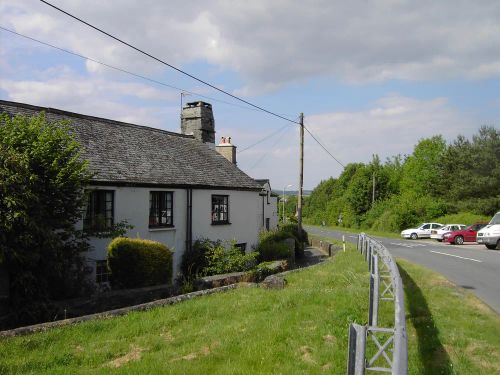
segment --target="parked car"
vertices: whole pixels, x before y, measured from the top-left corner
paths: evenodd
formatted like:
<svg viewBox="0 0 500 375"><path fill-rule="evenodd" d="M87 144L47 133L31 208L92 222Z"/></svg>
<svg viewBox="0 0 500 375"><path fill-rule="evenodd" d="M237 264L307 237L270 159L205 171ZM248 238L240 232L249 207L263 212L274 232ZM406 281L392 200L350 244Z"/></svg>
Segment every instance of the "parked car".
<svg viewBox="0 0 500 375"><path fill-rule="evenodd" d="M431 230L431 238L436 240L440 242L443 240L443 236L445 233L462 230L468 227L464 224L448 224L440 228Z"/></svg>
<svg viewBox="0 0 500 375"><path fill-rule="evenodd" d="M490 221L487 226L478 231L477 236L477 242L485 245L489 249L496 249L500 250L500 212L497 212Z"/></svg>
<svg viewBox="0 0 500 375"><path fill-rule="evenodd" d="M487 223L476 223L471 225L465 229L444 234L443 240L451 244L461 245L465 242L476 242L477 231L478 231L487 225Z"/></svg>
<svg viewBox="0 0 500 375"><path fill-rule="evenodd" d="M401 236L404 238L408 239L412 239L414 240L420 238L430 238L432 230L436 230L441 228L444 224L436 223L423 223L423 224L418 227L419 228L414 228L406 229L401 232Z"/></svg>

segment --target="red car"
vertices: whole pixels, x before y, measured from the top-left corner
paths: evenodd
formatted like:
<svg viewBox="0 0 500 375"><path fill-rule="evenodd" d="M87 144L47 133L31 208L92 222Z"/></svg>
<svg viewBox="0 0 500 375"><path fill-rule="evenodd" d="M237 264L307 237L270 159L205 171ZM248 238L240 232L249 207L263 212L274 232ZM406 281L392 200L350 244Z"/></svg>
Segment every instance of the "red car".
<svg viewBox="0 0 500 375"><path fill-rule="evenodd" d="M447 233L443 235L443 241L452 244L461 245L465 242L476 242L476 238L477 232L489 223L476 223L463 230L455 231Z"/></svg>

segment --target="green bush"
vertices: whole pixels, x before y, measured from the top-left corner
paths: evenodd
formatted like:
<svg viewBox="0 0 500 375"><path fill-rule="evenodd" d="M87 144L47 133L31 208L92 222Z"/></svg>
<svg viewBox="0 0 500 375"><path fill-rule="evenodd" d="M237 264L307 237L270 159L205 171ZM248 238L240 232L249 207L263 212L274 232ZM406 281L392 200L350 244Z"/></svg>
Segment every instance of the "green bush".
<svg viewBox="0 0 500 375"><path fill-rule="evenodd" d="M271 275L277 273L285 271L287 266L286 265L278 267L279 268L271 268L271 266L274 262L269 261L271 262L263 262L257 265L255 269L252 273L253 278L255 282L259 282L265 279L266 277Z"/></svg>
<svg viewBox="0 0 500 375"><path fill-rule="evenodd" d="M441 199L428 196L420 196L412 192L407 192L381 202L377 202L373 208L367 212L364 218L363 226L377 231L384 231L397 232L406 228L413 227L421 223L430 221L445 214L448 208L445 202Z"/></svg>
<svg viewBox="0 0 500 375"><path fill-rule="evenodd" d="M250 270L255 267L258 253L254 252L243 254L240 249L236 247L234 243L231 243L227 250L222 242L218 241L210 244L205 254L207 265L202 272L203 275L212 275L246 271Z"/></svg>
<svg viewBox="0 0 500 375"><path fill-rule="evenodd" d="M203 271L208 265L206 255L209 248L220 245L222 243L219 241L212 241L208 239L197 239L193 245L191 250L184 252L181 263L181 271L185 279L190 279L194 278L198 275L202 275Z"/></svg>
<svg viewBox="0 0 500 375"><path fill-rule="evenodd" d="M164 245L156 241L118 237L111 242L108 247L108 265L111 272L113 285L120 288L134 288L167 283L171 282L172 274L172 252Z"/></svg>
<svg viewBox="0 0 500 375"><path fill-rule="evenodd" d="M288 259L290 256L290 251L287 245L283 242L282 242L285 238L281 239L281 234L277 235L275 231L271 231L267 232L262 232L260 236L260 240L259 244L256 249L259 254L259 259L261 262L268 261L284 259Z"/></svg>
<svg viewBox="0 0 500 375"><path fill-rule="evenodd" d="M490 216L479 215L466 212L454 214L448 214L434 219L432 220L443 224L454 223L469 225L473 224L477 222L489 222L491 218Z"/></svg>
<svg viewBox="0 0 500 375"><path fill-rule="evenodd" d="M301 233L299 233L298 226L299 225L291 223L293 224L287 224L282 226L279 230L282 234L283 239L288 238L294 238L295 242L295 258L302 258L304 255L304 250L305 248L304 243L308 243L308 235L306 231L302 229Z"/></svg>

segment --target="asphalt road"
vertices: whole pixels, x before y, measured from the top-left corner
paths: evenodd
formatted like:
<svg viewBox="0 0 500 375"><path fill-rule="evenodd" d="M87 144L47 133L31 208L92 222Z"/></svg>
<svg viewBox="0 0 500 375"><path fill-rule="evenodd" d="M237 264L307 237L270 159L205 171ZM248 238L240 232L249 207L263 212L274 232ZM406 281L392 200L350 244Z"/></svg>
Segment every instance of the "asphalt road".
<svg viewBox="0 0 500 375"><path fill-rule="evenodd" d="M429 268L441 274L453 283L474 293L500 315L500 251L489 250L483 245L468 243L460 246L441 243L434 240L411 240L374 237L388 249L393 256L400 257ZM341 240L344 233L347 242L356 243L358 237L354 234L320 227L305 226L308 232Z"/></svg>

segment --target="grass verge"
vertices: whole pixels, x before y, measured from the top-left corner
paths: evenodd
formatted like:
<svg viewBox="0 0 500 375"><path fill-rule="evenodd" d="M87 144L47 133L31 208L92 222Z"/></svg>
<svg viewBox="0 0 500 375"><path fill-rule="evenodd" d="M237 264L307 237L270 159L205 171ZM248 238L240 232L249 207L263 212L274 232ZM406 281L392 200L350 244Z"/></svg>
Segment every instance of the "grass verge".
<svg viewBox="0 0 500 375"><path fill-rule="evenodd" d="M397 263L403 281L405 294L405 306L408 340L409 374L422 374L426 375L437 374L500 374L500 317L472 293L451 283L441 275L426 268L398 258ZM379 326L390 327L393 323L393 301L380 301ZM313 237L329 241L328 237L312 235Z"/></svg>
<svg viewBox="0 0 500 375"><path fill-rule="evenodd" d="M123 317L94 321L52 330L28 336L0 340L0 374L31 373L61 374L66 373L116 373L229 374L314 374L333 373L344 374L346 366L348 324L354 321L362 323L366 320L368 304L367 295L368 274L365 263L355 250L337 255L333 260L311 268L287 275L288 286L282 290L268 290L257 288L241 288L221 294L203 297L172 306L155 309L151 311L131 313Z"/></svg>
<svg viewBox="0 0 500 375"><path fill-rule="evenodd" d="M397 259L400 272L404 284L408 335L409 339L409 354L410 374L500 374L500 317L486 305L471 293L462 288L457 287L442 276L430 270L401 259Z"/></svg>
<svg viewBox="0 0 500 375"><path fill-rule="evenodd" d="M310 224L305 225L318 228L331 229L337 231L351 233L355 234L364 233L371 236L401 239L400 233L375 231L367 229L358 229L345 227L335 226L322 226Z"/></svg>

